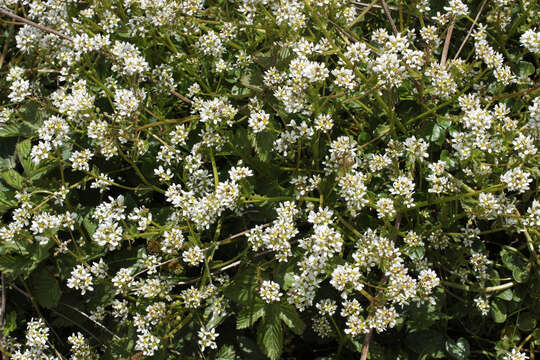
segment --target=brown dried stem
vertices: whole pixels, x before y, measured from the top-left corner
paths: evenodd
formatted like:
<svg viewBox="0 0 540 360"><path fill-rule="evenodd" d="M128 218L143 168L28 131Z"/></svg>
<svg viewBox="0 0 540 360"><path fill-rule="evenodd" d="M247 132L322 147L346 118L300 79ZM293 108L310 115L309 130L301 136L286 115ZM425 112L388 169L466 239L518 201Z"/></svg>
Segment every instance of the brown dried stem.
<svg viewBox="0 0 540 360"><path fill-rule="evenodd" d="M389 9L385 1L386 0L381 0L381 1L385 14L389 21L395 34L397 35L399 32L391 16L390 10Z"/></svg>
<svg viewBox="0 0 540 360"><path fill-rule="evenodd" d="M483 9L483 8L487 2L487 0L484 0L481 5L477 14L470 28L469 29L467 34L465 38L461 44L456 54L453 59L455 61L458 57L460 53L471 34L473 29L476 24Z"/></svg>
<svg viewBox="0 0 540 360"><path fill-rule="evenodd" d="M21 22L39 29L46 32L51 33L67 40L71 42L73 42L73 38L53 29L39 24L27 19L17 15L2 7L0 7L0 14L10 17L17 20L21 21Z"/></svg>
<svg viewBox="0 0 540 360"><path fill-rule="evenodd" d="M369 352L369 346L372 336L374 330L375 329L371 328L366 336L365 336L362 348L361 357L360 359L362 360L366 360Z"/></svg>
<svg viewBox="0 0 540 360"><path fill-rule="evenodd" d="M455 16L451 21L447 31L446 37L443 50L441 60L441 64L440 62L441 67L444 67L446 62L447 57L450 44L450 42L453 30L455 23Z"/></svg>
<svg viewBox="0 0 540 360"><path fill-rule="evenodd" d="M375 7L375 5L378 0L374 0L369 4L360 4L366 7L359 16L356 17L352 23L347 26L347 29L349 29L353 26L366 15L372 7Z"/></svg>

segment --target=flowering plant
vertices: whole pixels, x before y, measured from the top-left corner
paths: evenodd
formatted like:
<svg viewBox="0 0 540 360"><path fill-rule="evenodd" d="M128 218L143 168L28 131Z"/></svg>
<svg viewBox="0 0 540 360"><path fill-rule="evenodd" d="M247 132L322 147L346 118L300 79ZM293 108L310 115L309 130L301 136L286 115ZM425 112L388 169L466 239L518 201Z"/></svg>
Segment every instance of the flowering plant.
<svg viewBox="0 0 540 360"><path fill-rule="evenodd" d="M536 324L540 317L540 201L537 188L539 179L540 95L540 3L526 0L373 1L369 3L344 0L85 0L0 0L2 27L0 65L0 264L2 291L0 352L13 359L262 359L266 358L363 359L533 359L540 337Z"/></svg>

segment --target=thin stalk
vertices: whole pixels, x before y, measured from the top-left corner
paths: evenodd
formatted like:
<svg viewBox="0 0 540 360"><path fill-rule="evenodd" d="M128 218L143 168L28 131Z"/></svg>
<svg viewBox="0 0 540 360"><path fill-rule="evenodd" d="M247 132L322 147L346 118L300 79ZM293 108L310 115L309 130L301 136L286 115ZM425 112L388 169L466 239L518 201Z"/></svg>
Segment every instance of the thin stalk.
<svg viewBox="0 0 540 360"><path fill-rule="evenodd" d="M386 0L381 0L382 5L386 16L388 19L395 34L397 35L399 32L394 21L393 20L389 9L385 1Z"/></svg>
<svg viewBox="0 0 540 360"><path fill-rule="evenodd" d="M441 58L440 66L444 68L445 66L446 61L450 44L450 42L455 23L455 17L453 17L448 28Z"/></svg>
<svg viewBox="0 0 540 360"><path fill-rule="evenodd" d="M459 200L486 192L495 192L503 189L505 185L501 184L491 186L483 189L469 192L468 193L460 194L443 198L433 201L424 201L416 203L416 205L407 209L409 210L416 209L427 206L435 205L451 201Z"/></svg>
<svg viewBox="0 0 540 360"><path fill-rule="evenodd" d="M500 291L508 289L513 287L517 284L515 282L511 282L496 286L489 287L483 288L474 288L470 286L456 283L443 280L441 283L446 286L465 291L470 292L483 293L487 293Z"/></svg>

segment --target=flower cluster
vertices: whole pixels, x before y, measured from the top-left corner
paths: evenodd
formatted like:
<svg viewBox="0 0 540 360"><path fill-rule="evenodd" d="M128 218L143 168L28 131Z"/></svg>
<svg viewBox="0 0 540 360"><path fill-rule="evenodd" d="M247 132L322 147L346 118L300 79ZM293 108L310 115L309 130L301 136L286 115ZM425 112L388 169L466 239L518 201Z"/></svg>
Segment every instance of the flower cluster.
<svg viewBox="0 0 540 360"><path fill-rule="evenodd" d="M118 1L0 0L1 14L10 23L0 61L5 72L0 103L0 268L8 299L27 297L33 301L6 301L1 351L23 360L62 358L71 347L71 359L126 358L259 358L259 351L273 360L292 357L313 346L313 358L323 353L304 330L309 323L315 334L341 346L327 356L355 358L356 344L365 336L372 336L371 357L391 358L451 355L451 338L436 349L413 343L420 334L462 334L471 329L485 338L481 346L472 342L460 350L508 359L528 359L536 312L528 311L540 301L536 292L540 221L539 177L540 103L537 80L540 49L540 5L534 2L458 0L375 3L339 0L283 1L124 0ZM394 333L407 338L380 351ZM10 337L23 334L26 321L26 337L20 344ZM28 315L38 309L40 320ZM459 308L447 304L458 298Z"/></svg>

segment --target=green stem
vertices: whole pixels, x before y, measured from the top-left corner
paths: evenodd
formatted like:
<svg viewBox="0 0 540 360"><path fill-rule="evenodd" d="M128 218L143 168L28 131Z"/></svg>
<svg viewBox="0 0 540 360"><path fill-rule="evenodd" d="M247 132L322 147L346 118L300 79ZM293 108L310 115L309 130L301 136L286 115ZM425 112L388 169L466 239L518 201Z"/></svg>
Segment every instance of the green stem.
<svg viewBox="0 0 540 360"><path fill-rule="evenodd" d="M219 186L219 179L217 167L215 159L213 152L214 151L210 148L209 150L212 167L213 174L215 187L216 191Z"/></svg>
<svg viewBox="0 0 540 360"><path fill-rule="evenodd" d="M461 290L470 292L485 293L495 292L500 291L514 287L516 284L515 282L511 282L496 286L484 288L474 288L470 286L451 282L443 280L441 283L446 286Z"/></svg>
<svg viewBox="0 0 540 360"><path fill-rule="evenodd" d="M460 194L443 198L433 201L427 201L417 202L415 206L407 208L401 210L411 210L433 205L435 205L452 201L459 200L477 195L481 193L491 192L495 192L503 189L505 185L501 184L491 186L483 189L469 192L468 193Z"/></svg>
<svg viewBox="0 0 540 360"><path fill-rule="evenodd" d="M242 200L246 203L256 203L268 201L288 201L286 200L292 201L301 200L305 201L318 202L321 200L319 198L311 197L302 197L298 199L294 198L296 197L287 196L271 197L257 196L258 195L254 196L249 199L244 199Z"/></svg>
<svg viewBox="0 0 540 360"><path fill-rule="evenodd" d="M163 194L165 193L165 191L154 185L149 182L144 176L140 170L135 163L131 160L119 149L119 153L124 160L130 164L136 173L143 183L149 186L154 190Z"/></svg>

